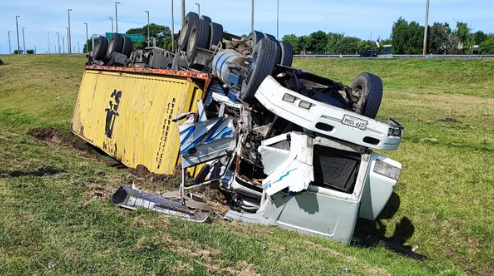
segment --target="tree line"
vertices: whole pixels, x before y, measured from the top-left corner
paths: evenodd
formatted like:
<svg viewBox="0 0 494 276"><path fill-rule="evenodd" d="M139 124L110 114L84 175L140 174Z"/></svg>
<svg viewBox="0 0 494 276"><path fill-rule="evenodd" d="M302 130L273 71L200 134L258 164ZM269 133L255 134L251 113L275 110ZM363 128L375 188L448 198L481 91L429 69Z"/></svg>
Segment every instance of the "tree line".
<svg viewBox="0 0 494 276"><path fill-rule="evenodd" d="M282 40L291 44L295 53L300 54L308 53L315 54L358 54L368 50L375 50L378 54L383 51L383 45L392 45L391 50L393 54L422 54L423 50L424 28L425 27L414 21L408 22L401 17L393 24L391 37L380 41L381 47L373 40L362 40L356 37L351 37L347 36L343 33L326 33L322 31L318 31L306 36L297 36L293 34L285 35ZM456 22L456 28L452 29L448 23L441 23L435 22L432 26L428 26L428 39L426 52L429 54L472 54L474 49L474 45L478 45L478 52L481 54L494 54L494 34L487 34L481 31L473 32L472 28L466 23L460 22Z"/></svg>

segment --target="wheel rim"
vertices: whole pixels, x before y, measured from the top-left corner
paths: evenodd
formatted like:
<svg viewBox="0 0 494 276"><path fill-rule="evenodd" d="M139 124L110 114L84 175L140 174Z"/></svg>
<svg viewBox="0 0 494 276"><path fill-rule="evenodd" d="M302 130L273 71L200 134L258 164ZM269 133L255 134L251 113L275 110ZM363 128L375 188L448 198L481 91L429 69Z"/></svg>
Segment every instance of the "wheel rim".
<svg viewBox="0 0 494 276"><path fill-rule="evenodd" d="M114 43L114 42L113 38L111 41L110 39L110 42L108 46L107 54L110 54L112 51Z"/></svg>

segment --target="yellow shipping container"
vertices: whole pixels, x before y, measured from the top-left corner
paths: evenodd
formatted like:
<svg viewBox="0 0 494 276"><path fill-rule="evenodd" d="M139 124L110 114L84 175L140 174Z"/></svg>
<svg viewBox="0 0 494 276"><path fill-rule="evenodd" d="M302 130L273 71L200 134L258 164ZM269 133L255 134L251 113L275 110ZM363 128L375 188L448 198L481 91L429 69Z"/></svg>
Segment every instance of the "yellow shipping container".
<svg viewBox="0 0 494 276"><path fill-rule="evenodd" d="M209 78L207 74L183 71L93 66L86 66L73 116L71 131L76 135L100 149L130 168L136 168L140 165L145 167L151 172L159 174L173 174L175 168L179 162L179 133L178 126L171 120L176 116L184 112L197 111L196 101L203 97L203 92L209 83Z"/></svg>

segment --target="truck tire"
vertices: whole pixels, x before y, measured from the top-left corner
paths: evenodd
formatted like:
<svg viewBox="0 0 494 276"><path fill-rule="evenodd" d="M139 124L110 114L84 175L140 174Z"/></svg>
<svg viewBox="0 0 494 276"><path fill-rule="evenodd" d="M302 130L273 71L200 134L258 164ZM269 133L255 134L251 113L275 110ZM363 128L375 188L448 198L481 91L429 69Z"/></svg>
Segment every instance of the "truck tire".
<svg viewBox="0 0 494 276"><path fill-rule="evenodd" d="M383 92L383 87L382 80L377 76L370 73L361 73L354 81L352 85L352 95L361 95L354 111L360 114L373 119L375 118L379 110L380 105L382 100Z"/></svg>
<svg viewBox="0 0 494 276"><path fill-rule="evenodd" d="M192 62L194 54L196 48L208 48L209 44L209 25L206 21L202 19L198 19L191 28L188 41L187 50L186 55L187 53L187 61Z"/></svg>
<svg viewBox="0 0 494 276"><path fill-rule="evenodd" d="M129 57L132 51L132 42L130 38L126 36L122 39L124 39L122 50L122 54L128 57Z"/></svg>
<svg viewBox="0 0 494 276"><path fill-rule="evenodd" d="M281 58L282 52L280 47L279 42L274 36L270 34L264 33L264 37L269 39L276 43L277 47L277 53L276 64L280 64L281 62Z"/></svg>
<svg viewBox="0 0 494 276"><path fill-rule="evenodd" d="M211 18L207 16L202 15L201 17L200 15L200 19L201 19L205 20L208 24L212 22Z"/></svg>
<svg viewBox="0 0 494 276"><path fill-rule="evenodd" d="M280 41L279 44L281 51L281 56L279 64L283 66L291 67L293 62L293 49L291 45L291 44L288 43L283 41Z"/></svg>
<svg viewBox="0 0 494 276"><path fill-rule="evenodd" d="M210 36L209 48L210 50L213 45L218 45L223 39L223 26L217 23L211 22L210 24L209 22L210 30Z"/></svg>
<svg viewBox="0 0 494 276"><path fill-rule="evenodd" d="M247 38L247 42L250 42L250 45L253 49L262 38L264 38L264 34L260 32L256 31L252 31Z"/></svg>
<svg viewBox="0 0 494 276"><path fill-rule="evenodd" d="M190 30L191 30L194 23L199 19L199 15L193 12L189 12L186 17L183 23L178 40L178 48L181 50L186 50L189 36L190 34Z"/></svg>
<svg viewBox="0 0 494 276"><path fill-rule="evenodd" d="M123 45L123 38L120 34L116 33L114 33L108 43L106 58L109 60L113 54L114 52L121 53Z"/></svg>
<svg viewBox="0 0 494 276"><path fill-rule="evenodd" d="M246 77L243 79L242 84L240 95L242 100L249 102L251 102L257 90L266 77L272 74L273 71L276 64L277 50L277 45L278 44L267 38L262 38L253 49L252 57L247 67Z"/></svg>
<svg viewBox="0 0 494 276"><path fill-rule="evenodd" d="M92 52L92 56L93 60L98 60L100 61L104 59L106 55L107 45L108 47L108 41L105 37L101 36L95 41L95 46Z"/></svg>

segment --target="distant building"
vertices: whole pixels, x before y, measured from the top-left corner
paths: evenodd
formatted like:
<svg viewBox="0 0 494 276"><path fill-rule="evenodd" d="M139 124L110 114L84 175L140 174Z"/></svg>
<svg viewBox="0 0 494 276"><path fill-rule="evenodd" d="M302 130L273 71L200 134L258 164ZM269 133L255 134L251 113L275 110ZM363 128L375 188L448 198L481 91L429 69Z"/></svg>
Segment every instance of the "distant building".
<svg viewBox="0 0 494 276"><path fill-rule="evenodd" d="M383 45L383 49L382 54L384 55L388 55L392 53L391 49L392 47L392 45Z"/></svg>

